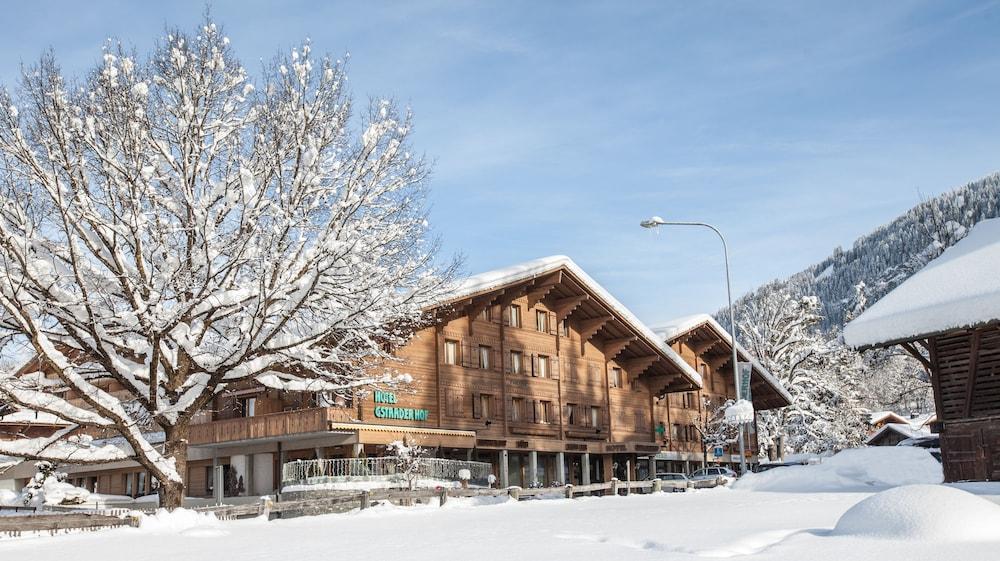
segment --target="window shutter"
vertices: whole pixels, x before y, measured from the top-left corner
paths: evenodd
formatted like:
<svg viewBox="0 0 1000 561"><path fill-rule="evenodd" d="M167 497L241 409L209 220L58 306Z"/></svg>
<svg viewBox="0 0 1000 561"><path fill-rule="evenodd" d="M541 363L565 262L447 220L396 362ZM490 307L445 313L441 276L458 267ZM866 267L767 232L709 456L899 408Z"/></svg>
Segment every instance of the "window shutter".
<svg viewBox="0 0 1000 561"><path fill-rule="evenodd" d="M557 334L558 327L556 320L556 316L554 312L548 312L548 318L547 322L548 326L548 332L553 335Z"/></svg>
<svg viewBox="0 0 1000 561"><path fill-rule="evenodd" d="M472 393L472 404L473 418L478 419L482 418L481 401L481 393Z"/></svg>
<svg viewBox="0 0 1000 561"><path fill-rule="evenodd" d="M503 360L503 370L507 373L511 373L511 355L509 351L505 353L502 358Z"/></svg>
<svg viewBox="0 0 1000 561"><path fill-rule="evenodd" d="M511 326L511 317L510 319L511 311L511 307L507 306L502 309L502 321L503 325L507 326Z"/></svg>
<svg viewBox="0 0 1000 561"><path fill-rule="evenodd" d="M537 400L532 400L533 412L534 417L534 422L536 423L540 422L541 418L540 409L541 403Z"/></svg>
<svg viewBox="0 0 1000 561"><path fill-rule="evenodd" d="M554 357L549 357L549 375L552 379L556 380L560 380L560 362L558 358Z"/></svg>
<svg viewBox="0 0 1000 561"><path fill-rule="evenodd" d="M531 354L531 374L534 378L538 376L538 359L537 355Z"/></svg>

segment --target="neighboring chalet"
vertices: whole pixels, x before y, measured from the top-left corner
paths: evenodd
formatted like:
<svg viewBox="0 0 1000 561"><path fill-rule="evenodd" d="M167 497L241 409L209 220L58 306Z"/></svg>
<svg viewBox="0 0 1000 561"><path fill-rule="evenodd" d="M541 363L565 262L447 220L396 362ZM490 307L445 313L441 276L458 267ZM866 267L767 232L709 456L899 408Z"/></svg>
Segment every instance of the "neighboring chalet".
<svg viewBox="0 0 1000 561"><path fill-rule="evenodd" d="M869 446L895 446L904 440L921 438L931 436L931 431L921 428L916 428L909 423L898 423L892 422L883 424L866 439L865 444Z"/></svg>
<svg viewBox="0 0 1000 561"><path fill-rule="evenodd" d="M731 338L727 330L708 314L698 314L674 320L654 330L703 377L702 388L684 392L671 393L655 403L656 416L665 420L664 449L656 458L667 462L662 471L690 472L692 467L701 467L707 462L735 468L740 464L738 444L733 443L722 448L723 456L715 456L714 451L703 446L700 428L704 428L714 411L736 396L735 379L733 374ZM757 411L783 407L790 404L792 398L775 378L737 342L738 360L752 363L750 399ZM758 456L755 425L750 424L745 445L749 463L756 463Z"/></svg>
<svg viewBox="0 0 1000 561"><path fill-rule="evenodd" d="M675 446L689 450L672 428L682 416L664 405L669 394L700 393L705 378L713 395L733 394L731 368L721 356L728 353L715 327L692 326L686 333L676 333L667 344L566 256L541 259L465 279L432 310L436 324L418 331L410 342L396 353L414 382L395 391L374 391L334 400L312 393L280 392L262 387L229 388L191 428L187 486L188 496L211 496L213 466L223 465L226 494L268 494L281 487L281 465L299 459L384 456L388 443L408 437L444 458L481 460L492 464L500 485L520 485L601 482L616 476L638 478L649 472L653 459L696 459L665 455ZM151 492L150 479L136 463L128 462L100 468L67 466L72 481L102 493L136 495ZM788 404L787 393L761 368L754 377L754 401L760 409ZM16 477L31 477L28 469Z"/></svg>
<svg viewBox="0 0 1000 561"><path fill-rule="evenodd" d="M899 345L925 365L931 373L937 420L934 424L939 433L946 481L1000 480L1000 218L981 222L964 238L884 297L846 326L843 336L849 345L861 349Z"/></svg>

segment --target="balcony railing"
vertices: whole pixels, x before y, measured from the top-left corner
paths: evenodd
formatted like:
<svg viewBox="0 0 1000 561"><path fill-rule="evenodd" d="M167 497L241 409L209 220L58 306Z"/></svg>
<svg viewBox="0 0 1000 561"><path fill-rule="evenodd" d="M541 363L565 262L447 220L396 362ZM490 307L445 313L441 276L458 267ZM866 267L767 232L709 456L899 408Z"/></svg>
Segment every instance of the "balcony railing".
<svg viewBox="0 0 1000 561"><path fill-rule="evenodd" d="M331 422L349 422L355 419L357 411L353 408L320 407L247 417L242 417L194 424L190 425L189 442L193 445L199 445L248 440L327 431Z"/></svg>
<svg viewBox="0 0 1000 561"><path fill-rule="evenodd" d="M282 485L304 485L360 481L386 480L403 482L399 467L399 459L395 457L300 460L285 463L282 468ZM460 481L459 472L463 470L469 470L470 484L487 485L492 469L490 463L432 458L427 458L422 460L417 471L422 479L429 479L443 481Z"/></svg>

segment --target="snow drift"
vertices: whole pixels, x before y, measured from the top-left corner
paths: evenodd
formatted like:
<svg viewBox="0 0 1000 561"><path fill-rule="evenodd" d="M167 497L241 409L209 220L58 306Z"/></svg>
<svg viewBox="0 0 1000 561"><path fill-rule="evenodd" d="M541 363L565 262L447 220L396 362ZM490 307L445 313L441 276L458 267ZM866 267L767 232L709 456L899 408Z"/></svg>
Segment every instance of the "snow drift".
<svg viewBox="0 0 1000 561"><path fill-rule="evenodd" d="M943 472L940 463L924 449L912 447L871 447L844 450L816 465L790 466L777 468L758 474L747 474L733 485L734 489L746 491L794 492L871 492L904 485L919 484L937 484L943 482Z"/></svg>
<svg viewBox="0 0 1000 561"><path fill-rule="evenodd" d="M1000 505L962 490L940 485L909 485L895 488L876 494L856 504L843 514L831 535L872 537L890 539L964 542L996 540L996 533L1000 525Z"/></svg>
<svg viewBox="0 0 1000 561"><path fill-rule="evenodd" d="M171 511L162 508L151 514L145 514L141 516L139 526L140 530L151 533L161 534L182 533L186 535L211 536L223 533L220 522L213 513L208 512L204 513L182 508Z"/></svg>

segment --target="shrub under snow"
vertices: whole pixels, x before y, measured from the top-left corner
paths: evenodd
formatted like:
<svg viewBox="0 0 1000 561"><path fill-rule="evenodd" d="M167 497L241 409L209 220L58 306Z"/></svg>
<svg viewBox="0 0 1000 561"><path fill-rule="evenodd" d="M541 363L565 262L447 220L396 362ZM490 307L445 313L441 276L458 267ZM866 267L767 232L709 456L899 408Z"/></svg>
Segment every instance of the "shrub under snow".
<svg viewBox="0 0 1000 561"><path fill-rule="evenodd" d="M912 447L871 447L844 450L816 465L779 467L759 474L747 474L733 485L734 489L749 491L794 492L870 492L903 485L918 484L935 484L943 482L943 471L940 463L924 449Z"/></svg>
<svg viewBox="0 0 1000 561"><path fill-rule="evenodd" d="M908 485L894 488L874 495L858 503L842 515L832 533L841 536L857 536L909 540L958 541L985 541L996 540L996 533L1000 525L1000 505L962 490L940 485Z"/></svg>
<svg viewBox="0 0 1000 561"><path fill-rule="evenodd" d="M156 533L174 533L185 532L195 529L216 528L220 526L220 522L213 513L207 512L203 513L188 509L180 508L171 511L160 508L154 513L141 516L139 526L140 530Z"/></svg>
<svg viewBox="0 0 1000 561"><path fill-rule="evenodd" d="M65 505L80 504L86 502L90 496L90 492L84 489L65 482L66 474L56 471L55 466L48 462L37 462L38 471L24 488L17 500L24 505L38 506L43 505Z"/></svg>

